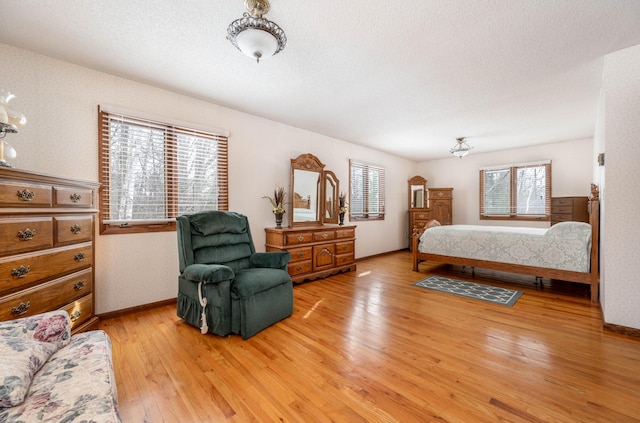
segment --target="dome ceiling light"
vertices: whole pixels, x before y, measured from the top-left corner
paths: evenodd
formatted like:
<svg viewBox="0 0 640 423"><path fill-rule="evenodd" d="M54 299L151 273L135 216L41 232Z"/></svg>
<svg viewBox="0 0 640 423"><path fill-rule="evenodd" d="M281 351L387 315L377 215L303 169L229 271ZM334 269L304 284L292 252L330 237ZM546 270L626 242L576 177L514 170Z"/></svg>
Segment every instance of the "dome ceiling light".
<svg viewBox="0 0 640 423"><path fill-rule="evenodd" d="M266 59L282 51L286 45L287 39L283 30L275 23L262 17L270 10L270 4L268 0L245 0L245 6L248 12L244 13L243 17L232 22L227 29L228 34L227 39L244 54L255 59L259 63L261 59Z"/></svg>
<svg viewBox="0 0 640 423"><path fill-rule="evenodd" d="M473 147L467 144L464 137L460 137L462 138L457 138L457 143L450 151L450 153L457 157L461 159L468 154Z"/></svg>

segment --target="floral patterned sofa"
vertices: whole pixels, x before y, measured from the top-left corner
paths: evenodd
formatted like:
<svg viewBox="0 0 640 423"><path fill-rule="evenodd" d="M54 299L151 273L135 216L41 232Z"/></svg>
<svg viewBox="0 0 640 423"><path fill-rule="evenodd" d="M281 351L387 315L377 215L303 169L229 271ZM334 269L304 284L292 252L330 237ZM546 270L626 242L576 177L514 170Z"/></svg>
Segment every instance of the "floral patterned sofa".
<svg viewBox="0 0 640 423"><path fill-rule="evenodd" d="M121 423L117 402L117 394L112 362L110 338L104 331L90 331L71 336L69 315L63 309L33 316L0 323L0 422L64 422Z"/></svg>

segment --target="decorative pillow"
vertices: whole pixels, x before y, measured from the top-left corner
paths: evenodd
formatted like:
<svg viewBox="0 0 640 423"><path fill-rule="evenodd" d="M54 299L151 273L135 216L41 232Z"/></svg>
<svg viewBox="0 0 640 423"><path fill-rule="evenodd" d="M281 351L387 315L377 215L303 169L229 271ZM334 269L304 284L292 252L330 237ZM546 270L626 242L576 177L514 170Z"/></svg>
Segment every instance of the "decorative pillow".
<svg viewBox="0 0 640 423"><path fill-rule="evenodd" d="M0 407L10 407L21 404L25 398L34 375L58 348L56 344L38 341L31 339L8 337L4 336L0 338L0 373Z"/></svg>
<svg viewBox="0 0 640 423"><path fill-rule="evenodd" d="M427 229L435 227L441 226L440 222L437 220L433 219L429 221L428 222L426 226Z"/></svg>

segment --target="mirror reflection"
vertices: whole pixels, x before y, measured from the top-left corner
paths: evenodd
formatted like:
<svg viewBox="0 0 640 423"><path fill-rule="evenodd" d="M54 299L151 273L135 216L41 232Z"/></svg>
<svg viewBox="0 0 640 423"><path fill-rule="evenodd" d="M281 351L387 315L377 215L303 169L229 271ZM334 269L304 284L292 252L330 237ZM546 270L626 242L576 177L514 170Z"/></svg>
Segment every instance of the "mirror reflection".
<svg viewBox="0 0 640 423"><path fill-rule="evenodd" d="M411 185L411 208L425 208L424 201L424 189L422 185Z"/></svg>
<svg viewBox="0 0 640 423"><path fill-rule="evenodd" d="M314 222L319 221L319 209L320 181L321 172L295 169L293 171L294 182L292 199L293 207L293 222Z"/></svg>

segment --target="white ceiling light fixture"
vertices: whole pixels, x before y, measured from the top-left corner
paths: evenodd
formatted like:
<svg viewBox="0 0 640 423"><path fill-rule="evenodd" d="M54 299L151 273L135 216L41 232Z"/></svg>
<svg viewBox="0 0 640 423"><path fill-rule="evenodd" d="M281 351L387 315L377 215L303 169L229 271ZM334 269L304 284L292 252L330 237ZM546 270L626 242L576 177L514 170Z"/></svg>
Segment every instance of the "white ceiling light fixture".
<svg viewBox="0 0 640 423"><path fill-rule="evenodd" d="M245 0L245 6L248 12L243 14L243 17L232 22L227 29L228 34L227 39L244 54L255 59L259 63L261 59L266 59L276 54L284 49L287 39L283 30L275 23L262 17L269 11L270 5L269 0Z"/></svg>
<svg viewBox="0 0 640 423"><path fill-rule="evenodd" d="M464 137L460 137L462 138L457 138L457 143L450 151L450 153L457 157L461 159L468 154L473 147L467 144Z"/></svg>

